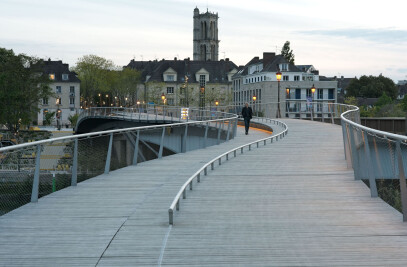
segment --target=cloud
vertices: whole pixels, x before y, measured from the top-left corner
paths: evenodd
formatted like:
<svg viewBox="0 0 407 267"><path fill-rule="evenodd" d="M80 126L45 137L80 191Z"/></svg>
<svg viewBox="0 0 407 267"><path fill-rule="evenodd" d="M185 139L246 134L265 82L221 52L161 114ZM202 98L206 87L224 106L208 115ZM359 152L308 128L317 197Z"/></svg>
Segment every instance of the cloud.
<svg viewBox="0 0 407 267"><path fill-rule="evenodd" d="M333 36L338 37L343 37L351 39L363 39L367 41L383 44L396 44L407 43L407 30L400 30L392 28L372 29L368 29L357 28L353 29L344 29L322 30L318 30L300 31L296 33L308 35Z"/></svg>

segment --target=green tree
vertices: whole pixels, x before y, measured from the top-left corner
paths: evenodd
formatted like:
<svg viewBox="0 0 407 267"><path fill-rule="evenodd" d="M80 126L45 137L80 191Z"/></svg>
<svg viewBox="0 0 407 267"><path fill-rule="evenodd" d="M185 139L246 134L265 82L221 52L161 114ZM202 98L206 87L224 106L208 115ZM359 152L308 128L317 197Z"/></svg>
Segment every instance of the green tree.
<svg viewBox="0 0 407 267"><path fill-rule="evenodd" d="M377 76L368 76L364 75L359 78L352 79L348 87L346 96L362 97L371 98L379 98L385 92L387 96L394 100L397 96L398 91L396 86L393 81L389 78L385 77L381 75Z"/></svg>
<svg viewBox="0 0 407 267"><path fill-rule="evenodd" d="M286 41L283 46L282 51L281 49L281 54L289 63L294 64L295 60L295 56L292 49L290 49L290 42L288 41Z"/></svg>
<svg viewBox="0 0 407 267"><path fill-rule="evenodd" d="M22 54L15 55L13 50L8 50L4 48L0 48L0 124L4 124L12 133L17 134L21 124L29 124L31 120L39 111L38 104L41 99L52 96L52 92L49 86L50 81L48 77L42 73L43 61L39 59Z"/></svg>
<svg viewBox="0 0 407 267"><path fill-rule="evenodd" d="M108 93L109 89L109 85L108 80L109 77L108 72L115 69L114 63L110 60L94 55L85 55L77 61L76 65L73 69L78 75L78 77L81 81L81 94L83 101L86 101L83 106L88 106L99 102L98 94L104 94Z"/></svg>
<svg viewBox="0 0 407 267"><path fill-rule="evenodd" d="M358 106L358 102L356 98L357 97L351 96L350 97L346 97L344 100L344 103L349 105Z"/></svg>

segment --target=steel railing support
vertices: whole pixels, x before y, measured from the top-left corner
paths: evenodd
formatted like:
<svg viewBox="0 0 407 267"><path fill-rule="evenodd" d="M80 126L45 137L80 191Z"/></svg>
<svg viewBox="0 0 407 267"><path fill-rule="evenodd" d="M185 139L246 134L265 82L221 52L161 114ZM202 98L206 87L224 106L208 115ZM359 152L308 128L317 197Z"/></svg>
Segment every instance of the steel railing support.
<svg viewBox="0 0 407 267"><path fill-rule="evenodd" d="M109 136L110 136L109 141L108 151L107 154L105 166L105 172L103 173L108 174L110 170L111 156L112 152L113 138L113 133L110 133Z"/></svg>
<svg viewBox="0 0 407 267"><path fill-rule="evenodd" d="M78 160L78 139L76 138L74 142L73 160L72 170L71 185L72 186L76 186L77 184L77 178Z"/></svg>
<svg viewBox="0 0 407 267"><path fill-rule="evenodd" d="M31 198L31 202L38 202L39 189L40 163L41 151L42 145L37 145L37 148L35 166L34 178L33 182Z"/></svg>

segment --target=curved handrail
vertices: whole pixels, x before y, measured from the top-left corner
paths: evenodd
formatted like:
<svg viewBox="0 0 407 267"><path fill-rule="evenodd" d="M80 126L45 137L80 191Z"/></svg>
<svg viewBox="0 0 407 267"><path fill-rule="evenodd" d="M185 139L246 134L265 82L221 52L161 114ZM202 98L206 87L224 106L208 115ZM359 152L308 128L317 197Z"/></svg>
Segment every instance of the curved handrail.
<svg viewBox="0 0 407 267"><path fill-rule="evenodd" d="M227 113L221 113L225 114L225 118L210 120L192 121L176 123L160 125L145 126L133 127L104 131L95 132L75 135L69 136L60 137L48 139L25 143L0 148L0 153L4 152L23 148L31 146L42 145L42 144L51 143L58 141L72 140L77 139L90 137L94 136L98 136L107 135L113 133L119 133L138 130L149 129L157 129L165 127L171 127L183 125L199 124L203 123L218 122L236 119L239 117L235 114ZM230 117L226 117L227 114Z"/></svg>
<svg viewBox="0 0 407 267"><path fill-rule="evenodd" d="M228 159L228 155L233 153L236 158L236 151L240 149L242 154L244 147L249 147L249 151L251 149L251 145L255 144L259 145L258 144L263 141L265 146L267 139L272 141L275 137L277 142L279 137L284 137L288 132L288 126L284 123L280 121L266 118L266 123L268 119L268 121L276 123L284 128L284 131L280 133L264 138L242 145L228 151L216 157L209 161L205 164L197 171L183 184L178 192L174 198L168 210L169 216L169 224L173 226L173 215L175 207L179 211L179 203L181 195L186 199L186 189L189 185L192 190L193 179L197 178L197 182L200 182L200 174L204 171L205 176L207 173L207 169L210 165L214 168L213 164L218 160L221 165L221 159L226 156L227 161Z"/></svg>
<svg viewBox="0 0 407 267"><path fill-rule="evenodd" d="M374 135L378 135L384 137L396 140L403 141L403 142L407 140L407 136L396 134L391 133L374 129L364 126L351 120L346 118L345 116L353 112L358 112L359 108L355 106L348 106L354 108L345 112L341 114L341 119L345 122Z"/></svg>

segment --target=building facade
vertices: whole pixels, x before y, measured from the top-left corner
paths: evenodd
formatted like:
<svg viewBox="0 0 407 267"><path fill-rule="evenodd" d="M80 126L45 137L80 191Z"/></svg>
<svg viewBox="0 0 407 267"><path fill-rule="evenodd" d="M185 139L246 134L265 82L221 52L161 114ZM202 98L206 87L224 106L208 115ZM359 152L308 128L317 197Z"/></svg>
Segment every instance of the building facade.
<svg viewBox="0 0 407 267"><path fill-rule="evenodd" d="M208 11L205 13L200 14L198 8L194 8L193 25L193 61L218 61L219 50L218 27L218 14L212 13Z"/></svg>
<svg viewBox="0 0 407 267"><path fill-rule="evenodd" d="M237 66L229 59L217 61L192 61L189 59L179 60L175 58L174 60L149 61L132 61L126 66L135 69L142 73L142 86L139 90L138 100L146 103L157 104L162 104L178 106L189 106L193 107L203 106L207 107L214 106L216 101L221 105L232 104L232 77L237 71Z"/></svg>
<svg viewBox="0 0 407 267"><path fill-rule="evenodd" d="M50 86L54 94L54 97L44 98L39 104L40 110L38 114L38 125L44 125L44 121L48 112L55 112L55 114L51 120L51 125L60 126L70 125L68 118L69 116L80 112L80 81L78 78L76 73L69 70L69 65L61 62L63 61L53 61L49 60L44 62L44 74L48 76L51 81Z"/></svg>
<svg viewBox="0 0 407 267"><path fill-rule="evenodd" d="M330 113L330 107L328 103L337 103L337 80L320 79L319 72L311 65L294 65L289 63L283 56L265 52L262 59L255 57L243 67L240 67L238 71L233 77L233 91L234 103L239 106L243 106L245 102L250 103L258 113L270 117L276 117L278 110L279 105L281 117L289 117L310 116L321 117ZM277 72L281 72L281 80L278 82L276 75ZM312 105L311 102L318 102L322 105ZM283 104L277 105L278 99ZM316 88L313 94L311 88ZM311 111L309 113L303 112L307 110ZM304 114L301 116L298 110ZM253 100L253 96L256 96L255 100Z"/></svg>

